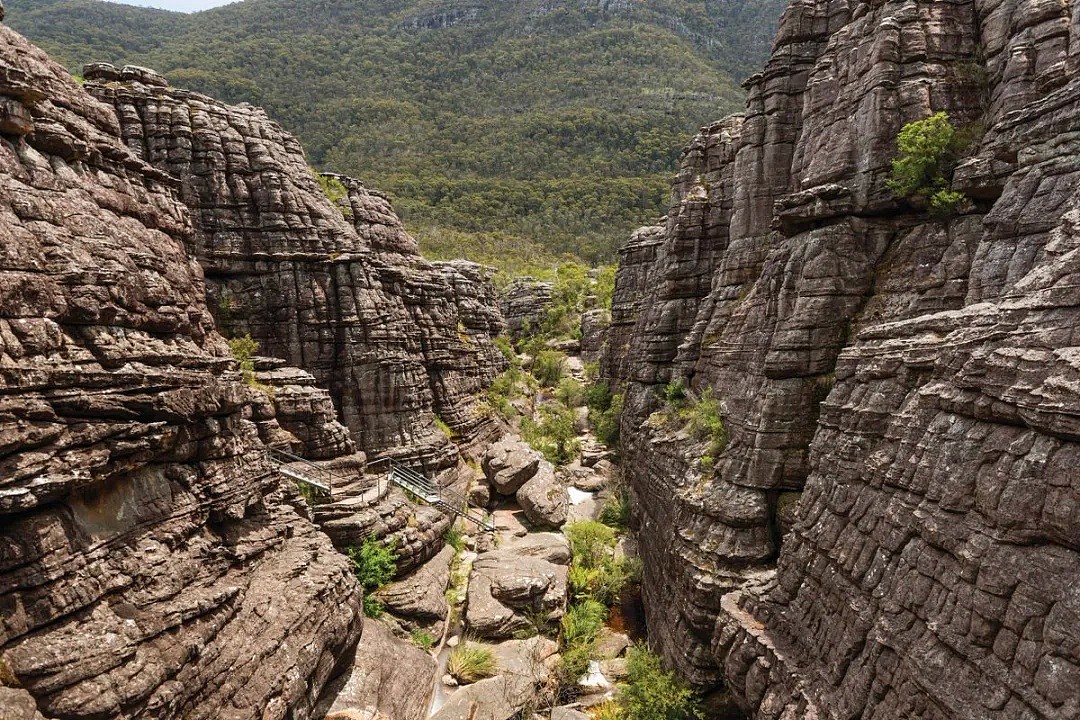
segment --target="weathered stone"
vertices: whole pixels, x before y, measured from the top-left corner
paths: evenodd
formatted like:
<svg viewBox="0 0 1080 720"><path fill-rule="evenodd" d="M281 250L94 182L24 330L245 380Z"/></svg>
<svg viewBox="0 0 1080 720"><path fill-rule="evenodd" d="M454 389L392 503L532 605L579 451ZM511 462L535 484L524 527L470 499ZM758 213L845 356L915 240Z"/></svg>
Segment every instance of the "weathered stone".
<svg viewBox="0 0 1080 720"><path fill-rule="evenodd" d="M543 461L543 456L528 446L518 435L507 435L489 447L482 460L482 468L493 489L503 495L514 495L523 484L534 476Z"/></svg>
<svg viewBox="0 0 1080 720"><path fill-rule="evenodd" d="M425 621L445 619L449 610L445 594L450 578L450 564L456 551L450 546L445 546L436 556L408 575L396 580L378 591L377 596L389 611L400 617Z"/></svg>
<svg viewBox="0 0 1080 720"><path fill-rule="evenodd" d="M500 309L505 320L508 333L516 340L526 334L526 330L537 330L542 326L552 305L552 283L544 281L538 281L531 278L515 278L500 294Z"/></svg>
<svg viewBox="0 0 1080 720"><path fill-rule="evenodd" d="M1080 670L1075 613L1070 597L1080 558L1071 508L1080 507L1080 487L1066 468L1077 459L1077 336L1080 151L1080 44L1075 3L1009 7L977 0L948 4L885 3L844 6L825 0L790 5L765 70L749 79L747 112L704 128L684 151L664 225L640 230L622 250L601 370L624 394L622 470L633 495L643 565L643 595L652 645L700 688L724 685L750 717L1061 718L1080 713L1074 679ZM892 194L886 183L900 127L937 111L979 132L956 173L954 188L970 194L954 215L942 218ZM689 405L709 390L727 429L726 444L693 440L665 405L664 385L681 378L691 390Z"/></svg>
<svg viewBox="0 0 1080 720"><path fill-rule="evenodd" d="M427 717L438 667L434 658L411 642L398 638L381 622L370 621L365 624L363 639L345 672L328 689L326 696L316 715L320 717L328 713L362 712L374 716L378 715L395 720L420 720Z"/></svg>
<svg viewBox="0 0 1080 720"><path fill-rule="evenodd" d="M525 615L539 615L549 620L557 620L562 614L566 602L567 586L567 568L536 557L520 554L509 548L496 550L480 555L473 564L467 599L466 624L470 631L484 638L511 638L515 632L533 629L533 619Z"/></svg>
<svg viewBox="0 0 1080 720"><path fill-rule="evenodd" d="M195 233L188 236L188 249L203 268L210 309L222 331L233 337L249 333L259 344L259 353L280 358L313 374L318 385L328 390L341 420L360 450L370 455L393 455L430 471L455 465L458 448L434 424L438 416L466 443L495 428L473 405L479 393L505 366L505 359L491 341L504 327L487 269L465 262L431 264L419 257L416 241L407 234L385 196L346 176L311 173L298 142L254 106L229 106L199 94L167 86L163 78L147 69L124 67L114 82L108 69L97 68L87 79L86 90L115 109L127 145L137 156L181 180L181 198L194 212Z"/></svg>
<svg viewBox="0 0 1080 720"><path fill-rule="evenodd" d="M566 488L549 462L542 460L537 471L516 493L517 500L530 523L538 527L558 528L566 522L569 503Z"/></svg>
<svg viewBox="0 0 1080 720"><path fill-rule="evenodd" d="M35 130L16 142L0 137L0 424L0 637L4 669L38 705L32 714L76 719L109 717L214 718L309 717L316 699L361 635L360 591L344 557L294 507L302 505L295 490L269 466L256 422L273 420L253 404L259 392L246 386L206 307L202 273L188 252L194 236L191 213L180 201L179 182L135 156L125 147L114 110L88 96L61 67L6 27L0 27L0 95L19 100L30 112Z"/></svg>

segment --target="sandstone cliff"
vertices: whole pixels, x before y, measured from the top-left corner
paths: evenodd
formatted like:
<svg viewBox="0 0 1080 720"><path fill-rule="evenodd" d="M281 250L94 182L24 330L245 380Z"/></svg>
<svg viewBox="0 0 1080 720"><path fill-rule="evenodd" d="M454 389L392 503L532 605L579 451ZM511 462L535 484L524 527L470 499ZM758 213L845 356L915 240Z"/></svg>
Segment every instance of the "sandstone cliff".
<svg viewBox="0 0 1080 720"><path fill-rule="evenodd" d="M180 180L180 198L192 211L194 229L187 246L204 270L210 311L226 336L251 334L263 352L309 371L333 395L341 417L360 449L370 454L390 454L438 469L456 462L456 448L433 423L437 416L465 440L473 439L488 422L474 411L473 397L503 369L505 360L490 340L505 328L485 269L467 262L428 264L383 195L344 175L317 175L307 166L300 144L256 107L227 105L196 93L170 87L164 78L146 69L99 64L86 68L87 91L115 108L126 145L137 156Z"/></svg>
<svg viewBox="0 0 1080 720"><path fill-rule="evenodd" d="M623 249L603 370L626 391L624 467L636 501L650 636L668 659L703 688L725 684L752 717L1068 718L1080 715L1080 513L1080 353L1075 346L1080 320L1080 131L1080 8L1074 3L847 3L799 0L783 16L772 56L763 72L750 79L746 112L703 129L683 157L665 224L639 231ZM959 213L943 219L893 197L885 185L900 126L942 110L979 137L953 180L968 199ZM664 385L678 378L718 399L728 438L715 457L665 412Z"/></svg>
<svg viewBox="0 0 1080 720"><path fill-rule="evenodd" d="M190 253L197 231L177 180L125 149L114 109L91 98L57 65L15 33L0 26L0 683L3 712L54 717L261 718L306 717L339 663L361 636L360 594L346 561L296 508L302 506L294 488L282 484L266 460L260 434L283 434L261 394L244 384L205 303L202 270Z"/></svg>

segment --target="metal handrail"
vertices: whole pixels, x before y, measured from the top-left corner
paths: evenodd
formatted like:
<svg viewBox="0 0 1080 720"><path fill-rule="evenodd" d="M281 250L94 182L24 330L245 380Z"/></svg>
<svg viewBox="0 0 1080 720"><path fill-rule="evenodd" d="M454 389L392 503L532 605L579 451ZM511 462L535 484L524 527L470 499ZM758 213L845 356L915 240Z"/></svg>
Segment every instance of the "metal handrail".
<svg viewBox="0 0 1080 720"><path fill-rule="evenodd" d="M278 466L299 464L311 469L323 477L326 481L327 494L333 499L334 478L338 478L344 481L346 478L336 473L331 469L320 466L307 459L284 450L272 448L267 448L267 455L271 462ZM320 487L319 483L304 477L298 472L294 471L293 475L296 480L306 483L315 487Z"/></svg>
<svg viewBox="0 0 1080 720"><path fill-rule="evenodd" d="M389 475L390 481L417 495L416 490L408 486L412 485L423 493L423 500L444 508L476 524L487 531L494 531L495 527L488 519L489 515L479 508L470 504L466 497L433 482L421 474L409 468L397 464L389 459L390 470Z"/></svg>

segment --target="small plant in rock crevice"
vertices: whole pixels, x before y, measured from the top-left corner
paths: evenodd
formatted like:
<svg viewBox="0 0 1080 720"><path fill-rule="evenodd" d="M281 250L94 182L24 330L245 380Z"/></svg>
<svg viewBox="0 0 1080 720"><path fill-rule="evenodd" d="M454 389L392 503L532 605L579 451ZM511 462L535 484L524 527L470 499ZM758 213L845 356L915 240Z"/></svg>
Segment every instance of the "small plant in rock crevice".
<svg viewBox="0 0 1080 720"><path fill-rule="evenodd" d="M347 548L347 554L352 564L354 574L364 591L363 605L365 616L376 618L382 615L385 608L373 595L376 591L392 581L397 571L395 547L395 542L382 542L372 535L359 547L351 546Z"/></svg>
<svg viewBox="0 0 1080 720"><path fill-rule="evenodd" d="M434 646L437 640L428 631L418 628L411 630L410 636L413 642L419 647L428 653Z"/></svg>
<svg viewBox="0 0 1080 720"><path fill-rule="evenodd" d="M494 655L490 648L466 639L451 651L447 663L447 672L463 684L470 684L485 678L494 676L497 668Z"/></svg>
<svg viewBox="0 0 1080 720"><path fill-rule="evenodd" d="M272 398L274 395L273 388L257 380L253 358L259 350L259 345L248 333L241 337L230 339L228 342L231 354L239 364L242 378L245 384L262 392Z"/></svg>

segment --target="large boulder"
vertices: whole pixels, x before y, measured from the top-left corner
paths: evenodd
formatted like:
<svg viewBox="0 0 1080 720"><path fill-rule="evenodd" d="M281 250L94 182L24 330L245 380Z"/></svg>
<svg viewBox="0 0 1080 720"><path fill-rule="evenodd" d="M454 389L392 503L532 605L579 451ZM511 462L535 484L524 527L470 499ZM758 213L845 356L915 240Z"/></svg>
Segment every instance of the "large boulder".
<svg viewBox="0 0 1080 720"><path fill-rule="evenodd" d="M562 616L567 596L567 566L550 563L546 559L520 554L511 547L481 554L474 563L469 585L466 618L467 628L477 635L487 638L511 638L516 632L532 630L537 614L549 622Z"/></svg>
<svg viewBox="0 0 1080 720"><path fill-rule="evenodd" d="M552 465L544 460L535 475L518 490L516 496L519 504L530 522L536 526L558 528L567 521L569 501L565 485L560 481Z"/></svg>
<svg viewBox="0 0 1080 720"><path fill-rule="evenodd" d="M521 438L515 435L508 435L489 447L482 460L482 468L486 477L495 491L503 495L513 495L524 484L536 474L543 459L542 455L528 446Z"/></svg>
<svg viewBox="0 0 1080 720"><path fill-rule="evenodd" d="M377 597L393 614L404 618L428 621L445 619L448 612L448 604L444 592L449 583L450 575L450 565L455 553L455 549L447 544L435 557L405 577L395 581L378 591Z"/></svg>

